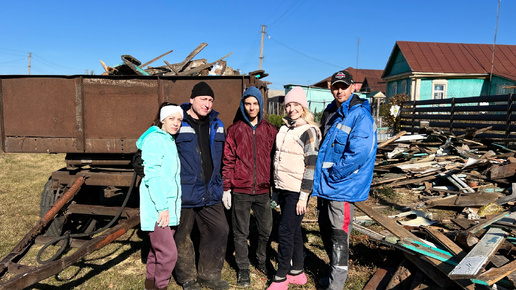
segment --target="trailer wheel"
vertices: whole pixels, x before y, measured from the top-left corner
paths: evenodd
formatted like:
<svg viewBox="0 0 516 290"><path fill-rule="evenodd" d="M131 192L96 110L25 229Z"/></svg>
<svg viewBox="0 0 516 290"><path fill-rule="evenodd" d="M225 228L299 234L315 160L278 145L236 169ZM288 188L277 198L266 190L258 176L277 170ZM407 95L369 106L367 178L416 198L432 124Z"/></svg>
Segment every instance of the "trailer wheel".
<svg viewBox="0 0 516 290"><path fill-rule="evenodd" d="M48 236L53 236L57 237L62 235L64 231L69 230L73 233L91 233L96 229L97 221L89 216L85 215L74 215L69 218L59 212L48 226L45 234ZM48 180L44 187L40 204L40 217L42 217L52 208L55 203L65 192L59 192L53 189L51 184L51 180Z"/></svg>
<svg viewBox="0 0 516 290"><path fill-rule="evenodd" d="M55 203L59 197L56 191L52 187L50 178L45 185L42 194L40 205L40 217L43 217L52 207ZM62 214L58 214L47 227L46 235L51 236L61 236L63 229L64 222L65 218Z"/></svg>

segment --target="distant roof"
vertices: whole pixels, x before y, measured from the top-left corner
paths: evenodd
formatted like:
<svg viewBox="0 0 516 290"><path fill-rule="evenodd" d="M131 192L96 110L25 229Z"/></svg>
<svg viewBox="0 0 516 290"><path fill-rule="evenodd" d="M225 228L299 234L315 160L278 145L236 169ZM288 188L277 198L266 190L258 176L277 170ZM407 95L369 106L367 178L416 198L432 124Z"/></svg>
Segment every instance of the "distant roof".
<svg viewBox="0 0 516 290"><path fill-rule="evenodd" d="M349 67L344 70L349 71L353 77L355 83L364 83L367 78L367 82L372 91L385 91L385 83L381 77L384 70L366 69L356 69ZM330 76L312 85L313 86L324 88L328 88L328 85L331 79L331 74Z"/></svg>
<svg viewBox="0 0 516 290"><path fill-rule="evenodd" d="M395 56L401 51L407 62L410 68L414 72L441 73L476 74L489 74L491 71L491 64L493 57L493 44L487 44L446 43L428 42L421 42L397 41L384 71L382 77L388 76L392 67ZM516 45L496 45L493 70L493 74L513 80L516 80Z"/></svg>

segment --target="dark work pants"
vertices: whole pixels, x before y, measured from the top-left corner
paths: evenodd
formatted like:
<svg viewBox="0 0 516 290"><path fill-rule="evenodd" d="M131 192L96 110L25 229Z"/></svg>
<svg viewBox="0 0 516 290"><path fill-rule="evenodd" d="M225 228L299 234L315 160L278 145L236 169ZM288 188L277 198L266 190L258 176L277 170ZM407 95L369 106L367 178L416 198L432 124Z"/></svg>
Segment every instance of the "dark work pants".
<svg viewBox="0 0 516 290"><path fill-rule="evenodd" d="M349 249L349 236L352 230L354 210L354 203L334 201L321 198L318 198L319 219L318 219L321 235L325 249L330 259L329 290L337 289L342 290L348 275Z"/></svg>
<svg viewBox="0 0 516 290"><path fill-rule="evenodd" d="M197 280L197 278L205 280L220 280L225 258L229 228L222 204L222 202L211 206L194 208L182 208L180 222L175 237L178 253L178 258L175 270L176 277L179 284L183 284L187 282ZM191 233L196 223L200 232L198 266L195 265L196 258L194 245L191 238Z"/></svg>
<svg viewBox="0 0 516 290"><path fill-rule="evenodd" d="M255 195L240 193L232 193L232 228L234 237L235 259L238 269L249 269L248 248L248 241L251 212L251 208L256 219L258 234L258 240L256 252L256 259L259 264L264 264L266 261L266 251L269 239L272 229L272 211L270 203L270 198L268 193Z"/></svg>
<svg viewBox="0 0 516 290"><path fill-rule="evenodd" d="M146 278L155 281L156 288L165 288L169 283L171 275L177 260L177 252L176 245L174 241L174 236L175 228L168 227L162 228L156 224L153 232L149 232L150 243L151 243L146 265Z"/></svg>
<svg viewBox="0 0 516 290"><path fill-rule="evenodd" d="M303 238L301 224L304 215L297 215L296 210L296 206L299 199L299 192L281 191L279 195L281 211L281 218L278 230L278 267L276 276L281 277L286 277L292 262L292 270L303 270L303 249L304 251Z"/></svg>

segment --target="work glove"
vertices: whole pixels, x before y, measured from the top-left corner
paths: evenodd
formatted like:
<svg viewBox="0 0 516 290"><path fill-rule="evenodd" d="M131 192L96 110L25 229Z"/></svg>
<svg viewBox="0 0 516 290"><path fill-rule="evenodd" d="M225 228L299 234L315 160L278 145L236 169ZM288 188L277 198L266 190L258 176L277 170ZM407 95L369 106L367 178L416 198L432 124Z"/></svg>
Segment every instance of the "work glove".
<svg viewBox="0 0 516 290"><path fill-rule="evenodd" d="M135 153L132 159L132 165L135 172L135 173L141 177L143 177L145 176L144 172L144 168L143 161L141 157L141 152L140 150L136 153Z"/></svg>
<svg viewBox="0 0 516 290"><path fill-rule="evenodd" d="M281 207L279 205L279 193L274 191L273 191L271 195L271 208L277 208Z"/></svg>
<svg viewBox="0 0 516 290"><path fill-rule="evenodd" d="M231 190L227 190L223 192L222 201L226 209L229 210L231 207Z"/></svg>

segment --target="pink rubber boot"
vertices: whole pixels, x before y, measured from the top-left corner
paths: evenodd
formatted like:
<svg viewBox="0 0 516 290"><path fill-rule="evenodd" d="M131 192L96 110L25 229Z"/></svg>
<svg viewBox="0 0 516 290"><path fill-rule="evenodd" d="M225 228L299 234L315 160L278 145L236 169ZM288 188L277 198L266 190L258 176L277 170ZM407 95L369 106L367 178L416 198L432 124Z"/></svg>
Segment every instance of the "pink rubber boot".
<svg viewBox="0 0 516 290"><path fill-rule="evenodd" d="M301 274L293 275L287 274L287 282L290 283L299 285L303 285L307 283L307 278L305 273L303 272L299 273Z"/></svg>

